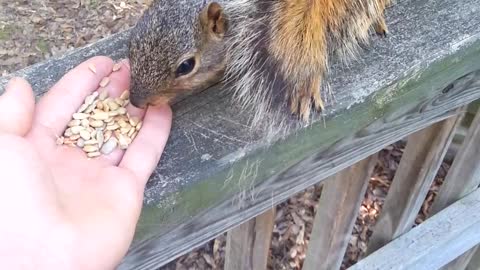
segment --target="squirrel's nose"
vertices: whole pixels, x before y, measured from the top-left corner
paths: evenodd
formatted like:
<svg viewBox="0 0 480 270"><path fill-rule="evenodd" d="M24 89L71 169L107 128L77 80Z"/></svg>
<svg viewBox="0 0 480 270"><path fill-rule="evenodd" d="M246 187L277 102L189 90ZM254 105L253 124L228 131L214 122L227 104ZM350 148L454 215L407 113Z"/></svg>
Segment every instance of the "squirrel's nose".
<svg viewBox="0 0 480 270"><path fill-rule="evenodd" d="M131 93L130 98L130 103L134 106L141 109L145 109L146 107L146 102L144 98L138 96L133 94L133 96Z"/></svg>

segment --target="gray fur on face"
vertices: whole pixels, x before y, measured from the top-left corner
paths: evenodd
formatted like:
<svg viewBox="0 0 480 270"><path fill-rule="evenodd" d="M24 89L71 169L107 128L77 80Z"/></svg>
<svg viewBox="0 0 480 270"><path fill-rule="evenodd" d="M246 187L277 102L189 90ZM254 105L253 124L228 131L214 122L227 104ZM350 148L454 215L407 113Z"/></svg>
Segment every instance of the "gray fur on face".
<svg viewBox="0 0 480 270"><path fill-rule="evenodd" d="M130 59L132 76L135 80L132 80L132 91L136 92L140 95L152 90L153 87L167 81L169 77L175 69L175 65L179 58L186 53L194 49L198 38L194 35L198 32L199 23L198 16L205 3L198 1L176 0L157 0L152 5L144 14L137 23L131 34L130 47Z"/></svg>

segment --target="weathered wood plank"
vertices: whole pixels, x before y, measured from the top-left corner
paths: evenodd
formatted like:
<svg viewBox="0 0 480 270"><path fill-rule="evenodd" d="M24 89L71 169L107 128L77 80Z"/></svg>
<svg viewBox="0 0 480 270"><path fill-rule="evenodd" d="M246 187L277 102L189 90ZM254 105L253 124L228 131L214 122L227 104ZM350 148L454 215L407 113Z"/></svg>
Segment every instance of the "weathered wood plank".
<svg viewBox="0 0 480 270"><path fill-rule="evenodd" d="M476 189L480 183L480 113L477 113L471 124L460 149L455 158L451 167L448 172L443 185L433 203L430 215L433 215L450 204ZM465 268L469 261L476 249L474 249L467 252L441 269L445 270L449 269L456 270L461 270Z"/></svg>
<svg viewBox="0 0 480 270"><path fill-rule="evenodd" d="M274 208L231 230L227 234L227 241L225 259L225 270L263 270L267 268L271 238L273 230L275 218L275 210Z"/></svg>
<svg viewBox="0 0 480 270"><path fill-rule="evenodd" d="M393 269L398 270L402 269L415 270L433 270L438 269L474 246L480 242L480 189L479 189L451 205L408 232L402 235L391 242L349 268L349 270L389 270Z"/></svg>
<svg viewBox="0 0 480 270"><path fill-rule="evenodd" d="M368 244L367 255L372 253L392 240L409 230L412 226L418 213L421 208L426 196L454 136L456 128L461 122L463 114L432 125L432 126L419 131L409 136L406 147L381 211Z"/></svg>
<svg viewBox="0 0 480 270"><path fill-rule="evenodd" d="M326 104L325 119L316 119L311 126L294 130L284 139L273 138L261 131L251 129L248 125L250 113L229 102L229 91L219 86L186 99L173 107L174 119L170 138L159 165L146 187L144 205L134 242L119 269L155 269L237 225L248 220L305 188L380 150L385 146L429 125L453 115L453 110L480 97L478 82L480 63L480 0L448 0L424 1L400 0L387 12L390 34L385 40L373 36L373 42L360 56L361 61L356 61L345 67L333 62L329 80L336 102ZM125 57L125 32L74 53L62 59L54 59L18 73L35 82L33 87L37 96L41 96L48 87L74 64L92 55L105 54L121 58ZM45 79L51 73L57 74L50 80ZM6 78L0 78L0 85L4 85Z"/></svg>
<svg viewBox="0 0 480 270"><path fill-rule="evenodd" d="M359 208L364 197L374 167L378 156L376 154L363 160L325 180L314 221L309 243L307 249L307 253L303 267L303 270L333 270L340 269L342 261L350 239L352 230L357 217Z"/></svg>

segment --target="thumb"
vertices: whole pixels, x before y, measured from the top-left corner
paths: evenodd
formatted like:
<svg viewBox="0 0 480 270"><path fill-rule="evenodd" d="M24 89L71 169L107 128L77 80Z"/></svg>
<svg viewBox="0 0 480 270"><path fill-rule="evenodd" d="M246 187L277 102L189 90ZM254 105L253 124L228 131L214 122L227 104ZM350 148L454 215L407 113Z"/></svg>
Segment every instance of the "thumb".
<svg viewBox="0 0 480 270"><path fill-rule="evenodd" d="M26 135L29 131L32 123L35 101L34 95L31 86L26 80L17 77L10 80L5 89L5 92L0 97L0 132L10 133L15 135L22 136Z"/></svg>

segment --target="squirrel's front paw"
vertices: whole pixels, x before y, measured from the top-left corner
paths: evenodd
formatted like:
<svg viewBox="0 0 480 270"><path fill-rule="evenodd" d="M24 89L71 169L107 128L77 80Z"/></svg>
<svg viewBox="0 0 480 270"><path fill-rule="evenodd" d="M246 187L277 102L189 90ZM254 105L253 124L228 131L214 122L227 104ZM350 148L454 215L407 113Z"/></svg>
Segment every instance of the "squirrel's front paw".
<svg viewBox="0 0 480 270"><path fill-rule="evenodd" d="M290 108L291 112L295 115L299 115L302 121L308 122L311 114L312 108L312 104L316 111L324 110L324 105L323 101L321 97L320 88L321 79L312 79L307 85L307 83L298 88L290 97Z"/></svg>
<svg viewBox="0 0 480 270"><path fill-rule="evenodd" d="M376 34L382 37L387 37L388 29L386 22L384 17L382 16L375 24L374 22L374 27Z"/></svg>

